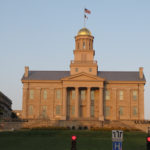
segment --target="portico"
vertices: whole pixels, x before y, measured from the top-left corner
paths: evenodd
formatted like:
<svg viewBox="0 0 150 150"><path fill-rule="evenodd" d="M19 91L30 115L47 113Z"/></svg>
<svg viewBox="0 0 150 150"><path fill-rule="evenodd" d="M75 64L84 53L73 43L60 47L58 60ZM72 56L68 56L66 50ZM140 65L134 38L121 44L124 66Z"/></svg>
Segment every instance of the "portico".
<svg viewBox="0 0 150 150"><path fill-rule="evenodd" d="M75 75L62 79L63 81L63 87L65 94L63 94L63 101L64 114L66 117L66 119L75 119L79 120L82 119L86 119L88 120L93 119L104 120L104 116L103 99L103 93L104 79L98 77L92 76L94 75L89 75L85 73L81 73L76 75ZM66 109L66 113L65 111Z"/></svg>

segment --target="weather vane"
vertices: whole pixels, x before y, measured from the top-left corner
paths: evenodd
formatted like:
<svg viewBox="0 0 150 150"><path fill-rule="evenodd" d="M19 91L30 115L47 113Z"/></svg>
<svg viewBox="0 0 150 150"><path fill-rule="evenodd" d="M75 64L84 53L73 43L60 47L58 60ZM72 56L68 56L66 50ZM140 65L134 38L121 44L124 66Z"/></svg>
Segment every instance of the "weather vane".
<svg viewBox="0 0 150 150"><path fill-rule="evenodd" d="M85 8L84 11L84 28L86 25L86 21L88 18L87 14L91 14L91 11Z"/></svg>

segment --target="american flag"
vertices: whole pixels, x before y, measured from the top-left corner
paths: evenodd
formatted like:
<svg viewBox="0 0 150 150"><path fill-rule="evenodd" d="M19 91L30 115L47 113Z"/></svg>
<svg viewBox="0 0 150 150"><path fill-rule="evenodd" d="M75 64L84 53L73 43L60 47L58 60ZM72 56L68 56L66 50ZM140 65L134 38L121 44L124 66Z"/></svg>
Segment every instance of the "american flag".
<svg viewBox="0 0 150 150"><path fill-rule="evenodd" d="M91 11L85 8L84 11L86 13L91 14Z"/></svg>

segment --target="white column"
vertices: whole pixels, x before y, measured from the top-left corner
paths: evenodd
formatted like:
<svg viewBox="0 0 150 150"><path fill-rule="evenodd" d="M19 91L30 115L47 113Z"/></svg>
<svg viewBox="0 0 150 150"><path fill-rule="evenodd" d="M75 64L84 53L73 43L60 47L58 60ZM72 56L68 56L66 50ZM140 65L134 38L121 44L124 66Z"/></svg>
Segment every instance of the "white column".
<svg viewBox="0 0 150 150"><path fill-rule="evenodd" d="M50 120L54 120L54 110L55 112L54 106L55 94L55 90L50 88L49 91L50 89L50 100L49 98L50 104Z"/></svg>
<svg viewBox="0 0 150 150"><path fill-rule="evenodd" d="M62 119L65 120L66 120L66 117L67 113L66 115L67 109L67 88L63 87L63 106Z"/></svg>
<svg viewBox="0 0 150 150"><path fill-rule="evenodd" d="M91 88L89 86L87 89L87 118L90 118L91 114L90 111L91 113L90 109L91 111L91 95L90 91L91 93Z"/></svg>
<svg viewBox="0 0 150 150"><path fill-rule="evenodd" d="M102 120L103 122L104 118L104 109L102 108L104 108L103 104L104 106L103 101L103 88L99 88L99 120Z"/></svg>
<svg viewBox="0 0 150 150"><path fill-rule="evenodd" d="M75 89L75 117L78 118L79 116L79 88L77 86Z"/></svg>

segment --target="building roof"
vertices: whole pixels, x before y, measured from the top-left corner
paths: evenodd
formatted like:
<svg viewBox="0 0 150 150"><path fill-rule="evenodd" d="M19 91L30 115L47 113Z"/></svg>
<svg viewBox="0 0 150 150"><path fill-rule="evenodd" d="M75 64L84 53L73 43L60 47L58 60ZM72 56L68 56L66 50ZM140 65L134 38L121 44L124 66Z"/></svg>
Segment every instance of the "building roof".
<svg viewBox="0 0 150 150"><path fill-rule="evenodd" d="M129 71L98 71L98 77L104 78L105 80L110 81L146 81L144 75L143 79L140 79L139 76L139 72ZM22 77L22 80L61 80L62 78L70 76L70 71L29 71L29 75L28 78Z"/></svg>

